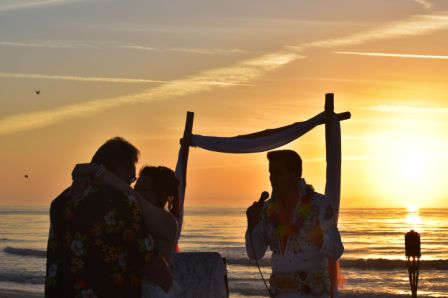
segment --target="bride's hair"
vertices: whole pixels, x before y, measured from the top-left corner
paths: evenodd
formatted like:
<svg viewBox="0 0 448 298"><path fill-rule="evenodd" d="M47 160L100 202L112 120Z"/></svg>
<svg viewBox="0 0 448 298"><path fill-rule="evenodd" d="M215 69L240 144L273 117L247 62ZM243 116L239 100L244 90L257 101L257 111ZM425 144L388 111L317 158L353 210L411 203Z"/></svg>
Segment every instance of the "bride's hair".
<svg viewBox="0 0 448 298"><path fill-rule="evenodd" d="M164 205L165 199L168 203L168 209L171 214L177 219L179 218L179 182L175 175L174 171L166 167L162 166L146 166L140 170L139 176L144 176L150 178L152 182L152 187L154 192L160 201L160 205ZM158 206L162 208L165 206Z"/></svg>

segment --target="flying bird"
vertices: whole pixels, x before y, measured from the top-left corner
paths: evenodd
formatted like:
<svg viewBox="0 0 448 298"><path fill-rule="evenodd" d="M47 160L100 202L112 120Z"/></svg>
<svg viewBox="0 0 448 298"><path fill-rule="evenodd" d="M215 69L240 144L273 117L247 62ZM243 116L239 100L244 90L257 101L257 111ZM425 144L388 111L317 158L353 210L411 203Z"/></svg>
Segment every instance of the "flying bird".
<svg viewBox="0 0 448 298"><path fill-rule="evenodd" d="M24 175L24 178L29 178L29 176L28 175Z"/></svg>
<svg viewBox="0 0 448 298"><path fill-rule="evenodd" d="M40 94L40 90L35 90L35 92L38 96Z"/></svg>

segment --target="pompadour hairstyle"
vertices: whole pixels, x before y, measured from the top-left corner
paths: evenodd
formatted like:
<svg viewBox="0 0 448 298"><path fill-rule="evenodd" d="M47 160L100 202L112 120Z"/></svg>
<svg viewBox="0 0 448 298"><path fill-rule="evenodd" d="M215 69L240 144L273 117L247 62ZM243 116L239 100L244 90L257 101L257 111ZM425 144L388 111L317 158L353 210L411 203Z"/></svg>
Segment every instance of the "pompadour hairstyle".
<svg viewBox="0 0 448 298"><path fill-rule="evenodd" d="M298 153L292 150L274 150L276 151L271 151L267 153L267 157L269 161L270 162L274 162L283 161L288 168L292 173L297 173L299 179L300 178L302 177L302 160Z"/></svg>

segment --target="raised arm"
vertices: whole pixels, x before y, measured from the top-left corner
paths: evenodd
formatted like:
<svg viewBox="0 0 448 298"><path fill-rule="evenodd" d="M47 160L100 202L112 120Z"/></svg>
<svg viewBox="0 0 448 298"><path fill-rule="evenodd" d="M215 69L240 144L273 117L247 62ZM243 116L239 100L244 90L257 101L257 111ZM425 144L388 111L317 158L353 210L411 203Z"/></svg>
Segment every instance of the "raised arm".
<svg viewBox="0 0 448 298"><path fill-rule="evenodd" d="M173 248L177 230L177 224L175 218L167 211L153 205L144 199L140 194L119 178L107 170L102 166L90 163L88 164L77 164L72 173L74 184L77 179L85 179L85 177L89 177L126 193L135 198L142 212L145 225L149 233L154 237L162 240Z"/></svg>
<svg viewBox="0 0 448 298"><path fill-rule="evenodd" d="M343 253L344 249L339 231L336 224L336 217L335 211L330 201L324 196L320 199L319 208L319 222L323 232L323 242L321 247L321 251L330 259L335 260L339 259Z"/></svg>

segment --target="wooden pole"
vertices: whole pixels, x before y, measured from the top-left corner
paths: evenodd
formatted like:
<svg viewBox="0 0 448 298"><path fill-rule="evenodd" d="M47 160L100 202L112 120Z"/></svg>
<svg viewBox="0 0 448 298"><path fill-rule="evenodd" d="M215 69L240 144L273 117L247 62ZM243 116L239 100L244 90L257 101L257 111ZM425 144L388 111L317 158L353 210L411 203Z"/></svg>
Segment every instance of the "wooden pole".
<svg viewBox="0 0 448 298"><path fill-rule="evenodd" d="M330 142L332 126L334 111L334 93L326 93L325 96L325 133L326 155L327 166L326 175L327 184L332 174L329 172L328 157L331 149L330 146ZM330 297L334 297L335 292L337 292L338 284L337 280L338 270L338 265L337 261L330 260L328 263L328 270L330 277L331 288L330 289ZM344 117L350 118L350 113L346 114L346 112ZM341 119L341 118L338 114L338 118ZM326 190L327 192L327 185ZM337 217L336 222L337 224Z"/></svg>
<svg viewBox="0 0 448 298"><path fill-rule="evenodd" d="M334 111L334 94L332 93L329 93L325 94L325 135L326 151L328 155L329 149L331 132L332 122L332 118Z"/></svg>
<svg viewBox="0 0 448 298"><path fill-rule="evenodd" d="M183 182L185 188L186 186L186 177L188 161L189 152L189 148L192 144L191 143L192 132L194 117L194 112L192 112L188 111L187 113L185 126L183 138L180 140L181 144L181 148L183 152L183 158L182 162L183 174L184 181Z"/></svg>

